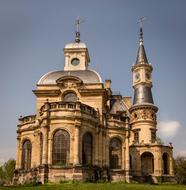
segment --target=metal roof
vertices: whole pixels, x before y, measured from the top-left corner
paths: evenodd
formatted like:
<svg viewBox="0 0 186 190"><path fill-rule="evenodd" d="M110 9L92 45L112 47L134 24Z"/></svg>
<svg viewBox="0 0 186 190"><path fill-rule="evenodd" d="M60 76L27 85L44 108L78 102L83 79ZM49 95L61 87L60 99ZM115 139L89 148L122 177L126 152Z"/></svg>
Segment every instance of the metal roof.
<svg viewBox="0 0 186 190"><path fill-rule="evenodd" d="M153 104L153 99L152 95L151 88L142 84L140 86L139 84L136 88L135 86L134 97L133 105L138 104L148 103Z"/></svg>
<svg viewBox="0 0 186 190"><path fill-rule="evenodd" d="M62 77L67 76L74 76L79 78L85 83L102 83L102 80L100 76L96 71L92 70L79 70L75 71L54 71L47 73L41 77L37 84L40 85L56 84L56 80Z"/></svg>

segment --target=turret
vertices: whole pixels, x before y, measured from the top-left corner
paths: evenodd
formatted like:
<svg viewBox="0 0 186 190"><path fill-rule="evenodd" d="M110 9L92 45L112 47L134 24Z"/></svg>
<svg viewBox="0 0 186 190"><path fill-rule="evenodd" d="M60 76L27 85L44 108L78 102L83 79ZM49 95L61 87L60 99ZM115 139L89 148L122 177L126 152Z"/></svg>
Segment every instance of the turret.
<svg viewBox="0 0 186 190"><path fill-rule="evenodd" d="M140 29L140 41L138 50L137 55L136 62L132 67L133 81L134 95L133 104L130 110L131 116L131 127L133 132L132 139L133 142L138 144L139 143L146 143L144 144L154 143L156 138L156 113L158 109L154 104L151 90L152 86L152 79L151 75L153 68L151 64L149 64L145 50L143 42L143 30L141 26Z"/></svg>
<svg viewBox="0 0 186 190"><path fill-rule="evenodd" d="M81 21L78 16L76 23L75 40L75 41L71 43L65 45L64 49L64 53L65 61L64 71L68 71L87 70L90 60L88 49L85 43L81 42L80 37L79 24L80 26Z"/></svg>

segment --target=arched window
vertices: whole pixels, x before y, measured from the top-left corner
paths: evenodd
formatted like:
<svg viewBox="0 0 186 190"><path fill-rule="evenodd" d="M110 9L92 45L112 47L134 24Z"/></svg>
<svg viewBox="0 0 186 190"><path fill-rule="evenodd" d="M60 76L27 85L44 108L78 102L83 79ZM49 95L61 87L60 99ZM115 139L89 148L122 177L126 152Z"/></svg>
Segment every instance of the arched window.
<svg viewBox="0 0 186 190"><path fill-rule="evenodd" d="M31 159L32 149L32 145L30 141L31 140L28 140L24 141L22 148L22 168L25 170L27 170L31 168Z"/></svg>
<svg viewBox="0 0 186 190"><path fill-rule="evenodd" d="M164 153L162 157L163 161L163 174L169 174L169 158L168 160L169 157L167 153Z"/></svg>
<svg viewBox="0 0 186 190"><path fill-rule="evenodd" d="M55 165L67 165L69 161L70 144L70 137L68 132L60 129L54 134L53 139L53 146L52 159L52 163Z"/></svg>
<svg viewBox="0 0 186 190"><path fill-rule="evenodd" d="M67 102L76 102L78 98L77 99L77 95L73 92L68 92L68 93L64 95L63 100Z"/></svg>
<svg viewBox="0 0 186 190"><path fill-rule="evenodd" d="M87 133L83 136L82 149L82 164L85 165L91 165L92 163L92 140L93 142L91 133Z"/></svg>
<svg viewBox="0 0 186 190"><path fill-rule="evenodd" d="M112 138L114 139L111 139L109 147L109 152L110 168L113 169L121 169L122 153L122 145L121 141L117 138Z"/></svg>
<svg viewBox="0 0 186 190"><path fill-rule="evenodd" d="M141 169L142 175L149 175L154 173L154 157L152 153L148 152L144 152L141 156Z"/></svg>
<svg viewBox="0 0 186 190"><path fill-rule="evenodd" d="M43 148L43 136L41 132L40 137L40 164L42 164L42 160Z"/></svg>

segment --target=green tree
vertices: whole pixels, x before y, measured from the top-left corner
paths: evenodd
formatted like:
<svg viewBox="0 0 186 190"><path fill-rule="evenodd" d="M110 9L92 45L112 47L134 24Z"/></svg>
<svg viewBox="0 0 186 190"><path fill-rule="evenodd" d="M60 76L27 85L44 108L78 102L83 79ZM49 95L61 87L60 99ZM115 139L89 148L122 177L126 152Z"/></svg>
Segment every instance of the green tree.
<svg viewBox="0 0 186 190"><path fill-rule="evenodd" d="M9 183L11 183L13 176L15 168L15 163L16 163L14 159L9 159L8 161L4 163L4 165L0 167L0 181L2 185L4 182Z"/></svg>
<svg viewBox="0 0 186 190"><path fill-rule="evenodd" d="M182 184L186 184L186 157L180 156L178 157L174 160L174 166L175 178L177 182L177 183Z"/></svg>
<svg viewBox="0 0 186 190"><path fill-rule="evenodd" d="M12 180L15 168L15 163L16 163L14 159L10 159L4 164L5 178L7 181L11 181Z"/></svg>

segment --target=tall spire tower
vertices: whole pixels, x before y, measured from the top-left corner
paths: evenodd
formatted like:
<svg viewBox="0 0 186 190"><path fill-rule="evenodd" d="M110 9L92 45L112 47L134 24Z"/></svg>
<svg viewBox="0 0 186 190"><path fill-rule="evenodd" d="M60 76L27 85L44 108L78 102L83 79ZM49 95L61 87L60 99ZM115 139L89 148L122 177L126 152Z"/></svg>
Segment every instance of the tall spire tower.
<svg viewBox="0 0 186 190"><path fill-rule="evenodd" d="M152 79L151 74L153 69L151 64L149 64L146 54L143 41L143 30L142 23L144 19L144 17L140 19L140 39L139 46L137 54L136 62L132 67L133 81L134 95L133 104L130 110L131 114L131 122L132 130L134 133L134 143L145 143L147 144L155 142L156 136L156 113L158 109L154 104L151 90L152 86Z"/></svg>

